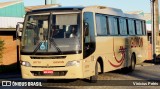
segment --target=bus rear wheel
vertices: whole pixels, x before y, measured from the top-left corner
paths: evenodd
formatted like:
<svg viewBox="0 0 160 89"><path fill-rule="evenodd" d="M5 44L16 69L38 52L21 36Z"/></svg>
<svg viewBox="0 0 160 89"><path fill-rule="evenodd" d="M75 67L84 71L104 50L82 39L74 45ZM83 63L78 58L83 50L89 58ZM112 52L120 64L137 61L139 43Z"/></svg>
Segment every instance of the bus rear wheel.
<svg viewBox="0 0 160 89"><path fill-rule="evenodd" d="M132 72L135 70L136 58L134 54L132 54L131 59L131 65L129 67L129 71Z"/></svg>
<svg viewBox="0 0 160 89"><path fill-rule="evenodd" d="M95 69L95 75L94 75L90 77L90 82L92 83L96 83L98 79L98 62L96 62Z"/></svg>

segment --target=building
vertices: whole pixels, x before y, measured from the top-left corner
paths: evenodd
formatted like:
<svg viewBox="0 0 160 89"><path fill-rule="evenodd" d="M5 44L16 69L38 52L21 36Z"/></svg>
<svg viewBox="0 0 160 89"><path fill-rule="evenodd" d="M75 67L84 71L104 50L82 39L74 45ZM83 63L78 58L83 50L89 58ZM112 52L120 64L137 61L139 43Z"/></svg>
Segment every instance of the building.
<svg viewBox="0 0 160 89"><path fill-rule="evenodd" d="M152 58L152 34L151 33L152 33L152 28L151 28L152 27L151 24L152 24L152 20L151 20L151 13L146 13L144 15L146 21L147 35L148 35L149 46L148 47L149 48L149 52L150 54L149 55L150 55L150 58ZM160 52L160 43L159 43L160 42L160 28L159 28L159 37L157 37L156 53L158 57L160 56L159 53ZM160 16L159 16L159 27L160 27ZM160 15L160 14L159 15Z"/></svg>
<svg viewBox="0 0 160 89"><path fill-rule="evenodd" d="M28 12L32 10L40 9L47 8L60 7L62 5L56 4L48 4L46 5L41 5L33 6L29 6L25 7L25 11Z"/></svg>
<svg viewBox="0 0 160 89"><path fill-rule="evenodd" d="M17 51L16 34L16 26L17 22L22 22L24 21L24 17L25 13L24 4L22 0L15 0L17 1L4 2L0 2L0 44L1 42L0 46L4 48L2 51L2 49L0 50L2 58L1 56L0 61L0 72L4 71L8 71L8 69L11 70L15 69L17 64L18 59L17 56ZM4 44L4 45L1 44L5 43Z"/></svg>
<svg viewBox="0 0 160 89"><path fill-rule="evenodd" d="M0 21L1 19L0 24L0 30L9 29L11 30L12 27L12 31L16 26L17 21L18 22L22 22L24 19L25 12L24 7L24 5L22 1L20 0L17 1L3 2L0 3Z"/></svg>
<svg viewBox="0 0 160 89"><path fill-rule="evenodd" d="M60 7L62 5L56 4L56 0L45 0L45 5L41 5L33 6L29 6L25 7L25 11L28 12L32 10L41 9L47 8Z"/></svg>

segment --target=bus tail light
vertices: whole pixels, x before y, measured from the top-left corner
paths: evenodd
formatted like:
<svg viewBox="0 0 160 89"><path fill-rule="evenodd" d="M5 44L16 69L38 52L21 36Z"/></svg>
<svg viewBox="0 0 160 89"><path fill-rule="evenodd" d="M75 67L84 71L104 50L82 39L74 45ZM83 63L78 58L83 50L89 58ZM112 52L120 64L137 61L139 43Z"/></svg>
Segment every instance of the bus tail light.
<svg viewBox="0 0 160 89"><path fill-rule="evenodd" d="M23 61L22 60L21 65L28 67L31 67L31 64L29 62Z"/></svg>
<svg viewBox="0 0 160 89"><path fill-rule="evenodd" d="M79 66L80 65L80 61L71 61L67 62L66 66Z"/></svg>

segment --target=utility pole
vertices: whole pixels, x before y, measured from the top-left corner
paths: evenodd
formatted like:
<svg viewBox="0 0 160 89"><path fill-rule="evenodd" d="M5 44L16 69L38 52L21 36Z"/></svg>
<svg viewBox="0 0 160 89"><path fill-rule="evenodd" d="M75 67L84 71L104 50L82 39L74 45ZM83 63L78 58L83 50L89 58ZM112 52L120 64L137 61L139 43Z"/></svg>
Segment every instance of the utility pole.
<svg viewBox="0 0 160 89"><path fill-rule="evenodd" d="M56 4L56 0L45 0L45 5L50 4Z"/></svg>
<svg viewBox="0 0 160 89"><path fill-rule="evenodd" d="M159 11L158 0L150 0L151 2L151 9L152 23L152 51L153 59L154 63L157 63L157 57L156 59L157 56L156 51L156 47L158 44L156 43L159 43L157 39L157 38L159 35Z"/></svg>
<svg viewBox="0 0 160 89"><path fill-rule="evenodd" d="M159 36L159 3L158 5L159 1L160 0L155 0L154 5L154 18L155 16L154 21L154 27L156 31L156 35L155 33L156 37L156 52L157 50L156 54L156 56L160 55L158 54L157 53L160 53L158 52L159 50L158 46L159 48L159 38L158 40ZM159 58L156 58L155 63L158 63L159 62Z"/></svg>
<svg viewBox="0 0 160 89"><path fill-rule="evenodd" d="M47 0L45 0L45 5L47 5Z"/></svg>

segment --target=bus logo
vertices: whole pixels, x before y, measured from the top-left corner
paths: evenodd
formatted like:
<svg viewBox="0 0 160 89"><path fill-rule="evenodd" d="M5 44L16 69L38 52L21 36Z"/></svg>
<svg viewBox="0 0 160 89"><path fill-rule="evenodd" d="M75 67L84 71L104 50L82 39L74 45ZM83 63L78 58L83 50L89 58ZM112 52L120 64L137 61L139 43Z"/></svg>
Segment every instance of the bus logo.
<svg viewBox="0 0 160 89"><path fill-rule="evenodd" d="M40 47L40 50L45 50L46 48L44 42L43 42Z"/></svg>
<svg viewBox="0 0 160 89"><path fill-rule="evenodd" d="M131 38L130 45L131 43L131 48L142 47L143 47L143 38L137 37L133 38Z"/></svg>
<svg viewBox="0 0 160 89"><path fill-rule="evenodd" d="M2 81L2 86L11 86L11 81Z"/></svg>

